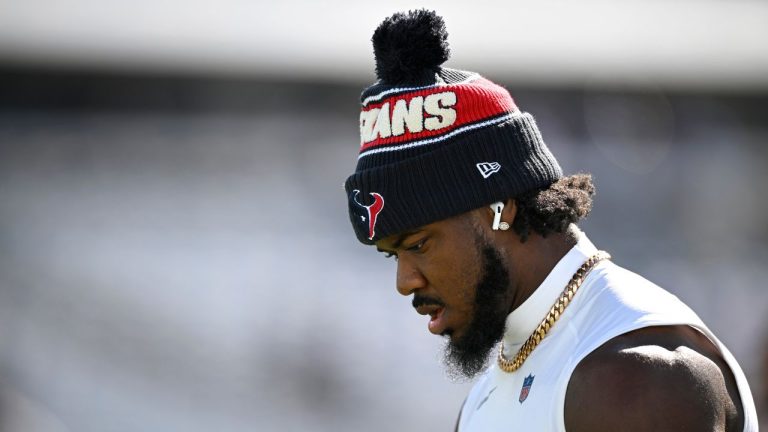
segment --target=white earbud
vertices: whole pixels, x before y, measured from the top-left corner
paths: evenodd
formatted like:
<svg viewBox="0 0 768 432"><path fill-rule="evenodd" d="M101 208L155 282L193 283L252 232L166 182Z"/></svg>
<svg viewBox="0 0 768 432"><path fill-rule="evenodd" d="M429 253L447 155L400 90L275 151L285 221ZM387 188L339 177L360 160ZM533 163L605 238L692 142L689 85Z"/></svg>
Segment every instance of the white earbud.
<svg viewBox="0 0 768 432"><path fill-rule="evenodd" d="M504 205L502 202L495 202L490 206L494 213L494 217L492 225L492 230L498 230L501 222L501 216Z"/></svg>

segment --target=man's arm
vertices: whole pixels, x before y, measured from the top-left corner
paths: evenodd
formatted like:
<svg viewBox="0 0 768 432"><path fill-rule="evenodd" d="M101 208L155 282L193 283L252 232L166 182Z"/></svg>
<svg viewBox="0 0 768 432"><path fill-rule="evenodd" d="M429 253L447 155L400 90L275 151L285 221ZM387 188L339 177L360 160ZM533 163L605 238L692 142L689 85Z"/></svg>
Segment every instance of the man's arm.
<svg viewBox="0 0 768 432"><path fill-rule="evenodd" d="M740 431L743 427L743 413L733 375L711 342L702 334L686 326L672 326L637 330L611 340L586 357L575 369L568 386L565 405L565 422L568 432L635 431Z"/></svg>

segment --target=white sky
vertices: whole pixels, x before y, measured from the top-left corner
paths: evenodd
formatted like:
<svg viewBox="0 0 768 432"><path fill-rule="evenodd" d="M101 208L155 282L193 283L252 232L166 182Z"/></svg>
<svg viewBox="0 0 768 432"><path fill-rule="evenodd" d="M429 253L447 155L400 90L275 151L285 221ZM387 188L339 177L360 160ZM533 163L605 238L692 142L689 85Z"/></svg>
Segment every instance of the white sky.
<svg viewBox="0 0 768 432"><path fill-rule="evenodd" d="M687 87L768 88L768 1L685 0L480 1L366 2L348 0L327 2L227 0L143 0L121 1L93 0L0 0L0 59L56 65L79 65L177 72L272 76L306 79L371 81L373 74L373 61L369 39L379 21L395 11L420 7L434 8L446 19L453 56L447 65L476 71L493 78L545 84L592 83L649 83Z"/></svg>

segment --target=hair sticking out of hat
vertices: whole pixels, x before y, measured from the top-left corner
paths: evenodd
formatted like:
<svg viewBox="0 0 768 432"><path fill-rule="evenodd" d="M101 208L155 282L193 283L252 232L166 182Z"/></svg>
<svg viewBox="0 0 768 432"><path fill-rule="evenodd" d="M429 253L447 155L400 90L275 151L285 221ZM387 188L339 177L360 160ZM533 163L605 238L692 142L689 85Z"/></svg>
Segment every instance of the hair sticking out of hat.
<svg viewBox="0 0 768 432"><path fill-rule="evenodd" d="M447 40L448 35L445 26L444 20L433 11L421 9L404 13L397 13L384 20L375 31L372 39L376 63L376 74L381 81L392 85L434 80L434 75L443 63L449 59L450 53Z"/></svg>

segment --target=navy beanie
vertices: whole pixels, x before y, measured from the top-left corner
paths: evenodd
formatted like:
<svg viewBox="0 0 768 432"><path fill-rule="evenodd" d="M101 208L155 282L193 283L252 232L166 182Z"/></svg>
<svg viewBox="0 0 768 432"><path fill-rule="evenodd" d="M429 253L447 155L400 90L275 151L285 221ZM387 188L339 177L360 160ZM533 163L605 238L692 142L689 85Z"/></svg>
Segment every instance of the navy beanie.
<svg viewBox="0 0 768 432"><path fill-rule="evenodd" d="M561 168L544 143L532 116L519 110L507 90L475 73L442 67L449 55L444 21L432 11L417 10L393 15L380 24L373 36L378 81L363 91L361 96L360 131L361 140L356 170L345 182L350 219L358 239L365 244L506 199L534 189L545 187L562 177Z"/></svg>

